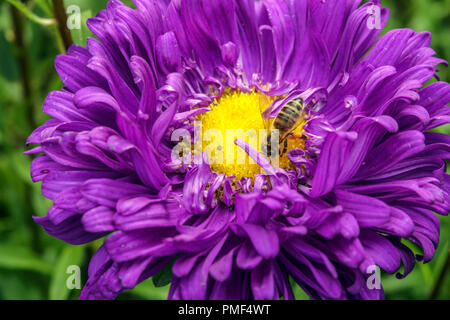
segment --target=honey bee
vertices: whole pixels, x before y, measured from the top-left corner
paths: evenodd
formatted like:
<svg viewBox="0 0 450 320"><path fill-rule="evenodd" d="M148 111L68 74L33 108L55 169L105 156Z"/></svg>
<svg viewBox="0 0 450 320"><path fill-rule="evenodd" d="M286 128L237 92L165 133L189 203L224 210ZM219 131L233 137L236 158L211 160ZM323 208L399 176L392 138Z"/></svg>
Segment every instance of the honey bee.
<svg viewBox="0 0 450 320"><path fill-rule="evenodd" d="M290 100L286 103L275 118L266 120L263 115L264 124L267 131L267 141L263 143L262 148L263 152L270 156L272 153L272 138L271 134L273 130L278 130L279 136L279 144L280 155L283 155L287 153L288 145L288 138L292 133L295 130L304 122L307 116L304 100L300 98ZM271 103L270 99L262 94L260 101L260 106L262 115L264 112ZM280 148L283 144L283 149Z"/></svg>

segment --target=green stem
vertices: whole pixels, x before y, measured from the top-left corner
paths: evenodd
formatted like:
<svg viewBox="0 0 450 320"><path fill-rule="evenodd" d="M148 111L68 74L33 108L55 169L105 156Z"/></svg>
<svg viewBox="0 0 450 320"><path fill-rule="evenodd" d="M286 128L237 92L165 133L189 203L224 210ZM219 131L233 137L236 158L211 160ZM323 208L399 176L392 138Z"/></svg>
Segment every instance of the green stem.
<svg viewBox="0 0 450 320"><path fill-rule="evenodd" d="M31 75L30 68L29 59L27 55L27 50L24 38L24 31L22 17L19 10L15 6L11 6L11 15L14 33L14 42L16 51L16 55L20 73L20 77L24 99L26 103L25 107L29 127L33 129L37 127L37 124L34 117L33 106L32 85L31 87L30 76ZM27 182L24 186L25 193L24 196L25 200L24 205L26 217L29 223L28 225L31 235L31 246L35 252L40 252L42 248L39 235L39 228L33 221L31 217L33 210L31 203L32 193L32 188Z"/></svg>
<svg viewBox="0 0 450 320"><path fill-rule="evenodd" d="M19 68L21 84L23 93L26 103L26 113L28 121L30 128L34 129L37 125L37 124L34 118L33 105L32 91L30 77L30 67L29 60L27 56L27 51L24 39L24 31L22 17L19 11L16 7L10 6L12 22L15 38L14 38L16 54Z"/></svg>
<svg viewBox="0 0 450 320"><path fill-rule="evenodd" d="M63 44L65 49L68 50L69 48L73 43L72 37L70 31L67 26L67 22L68 18L65 10L64 5L62 0L52 0L53 6L54 16L57 22L57 27L60 38Z"/></svg>

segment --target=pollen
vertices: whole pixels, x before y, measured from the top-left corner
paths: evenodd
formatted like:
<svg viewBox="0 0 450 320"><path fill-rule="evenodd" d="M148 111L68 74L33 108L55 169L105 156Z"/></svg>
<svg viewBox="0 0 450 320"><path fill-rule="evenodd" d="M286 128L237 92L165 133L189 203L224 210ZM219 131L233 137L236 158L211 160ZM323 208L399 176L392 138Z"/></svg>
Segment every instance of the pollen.
<svg viewBox="0 0 450 320"><path fill-rule="evenodd" d="M277 98L267 96L263 93L257 91L245 92L237 91L227 92L213 102L210 107L210 111L197 116L197 123L200 127L201 137L195 146L196 152L207 153L212 171L235 177L235 181L247 177L252 178L257 174L265 173L261 167L233 142L238 138L245 141L258 152L263 153L263 146L266 141L271 123L263 118L262 113ZM288 141L288 151L295 148L304 148L304 142L301 138L302 125L294 131ZM294 168L287 155L287 153L279 157L278 165L283 168ZM280 145L280 149L284 150L284 145Z"/></svg>

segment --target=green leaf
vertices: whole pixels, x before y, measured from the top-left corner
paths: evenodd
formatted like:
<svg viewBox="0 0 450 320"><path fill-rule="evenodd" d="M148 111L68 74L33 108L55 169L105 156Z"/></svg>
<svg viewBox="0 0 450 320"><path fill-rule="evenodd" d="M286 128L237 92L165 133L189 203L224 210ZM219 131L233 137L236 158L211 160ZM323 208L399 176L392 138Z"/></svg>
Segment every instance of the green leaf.
<svg viewBox="0 0 450 320"><path fill-rule="evenodd" d="M17 245L6 244L4 245L0 245L0 269L2 268L16 270L24 270L33 271L49 275L51 275L54 269L52 265L45 262L34 254L32 251L26 248L17 246Z"/></svg>
<svg viewBox="0 0 450 320"><path fill-rule="evenodd" d="M30 172L31 161L29 156L25 156L22 152L17 152L10 154L10 165L12 169L14 169L15 172L18 178L22 179L23 182L30 184L32 183Z"/></svg>
<svg viewBox="0 0 450 320"><path fill-rule="evenodd" d="M52 201L48 199L43 196L41 190L41 186L42 182L40 182L32 185L31 204L32 202L33 214L34 216L38 216L40 217L45 216L52 204Z"/></svg>
<svg viewBox="0 0 450 320"><path fill-rule="evenodd" d="M433 285L433 274L430 264L419 263L419 268L422 273L422 275L424 279L424 283L428 291L430 291Z"/></svg>
<svg viewBox="0 0 450 320"><path fill-rule="evenodd" d="M438 256L435 257L435 262L433 270L433 278L435 283L438 279L439 275L441 274L442 270L445 266L446 259L449 254L449 244L447 240L444 244L443 240L439 248Z"/></svg>
<svg viewBox="0 0 450 320"><path fill-rule="evenodd" d="M87 26L87 20L93 16L92 10L89 9L82 12L81 11L80 18L81 20L80 29L72 29L71 32L74 43L81 46L85 46L86 42L89 37L93 37L92 33Z"/></svg>
<svg viewBox="0 0 450 320"><path fill-rule="evenodd" d="M40 300L45 299L45 291L43 287L43 279L27 272L9 271L10 270L0 273L0 300Z"/></svg>
<svg viewBox="0 0 450 320"><path fill-rule="evenodd" d="M424 285L424 279L422 274L419 268L415 268L412 273L408 275L405 279L397 279L394 275L383 273L381 282L388 300L395 299L409 300L414 299L426 299L428 294L428 288Z"/></svg>
<svg viewBox="0 0 450 320"><path fill-rule="evenodd" d="M310 298L300 286L291 278L290 279L291 287L294 294L295 300L310 300Z"/></svg>
<svg viewBox="0 0 450 320"><path fill-rule="evenodd" d="M29 19L34 22L44 26L51 26L56 24L56 23L55 19L42 18L33 13L30 9L21 2L17 0L5 0L10 4L15 7L21 12Z"/></svg>
<svg viewBox="0 0 450 320"><path fill-rule="evenodd" d="M68 298L71 292L67 285L67 280L70 275L68 272L68 268L72 266L77 266L81 268L81 264L83 259L84 246L68 246L63 249L60 257L57 263L50 283L49 294L49 298L52 300L64 300Z"/></svg>
<svg viewBox="0 0 450 320"><path fill-rule="evenodd" d="M164 287L170 284L172 279L172 264L169 265L165 267L165 268L155 275L152 278L153 283L157 288Z"/></svg>
<svg viewBox="0 0 450 320"><path fill-rule="evenodd" d="M54 15L53 14L52 6L49 0L34 0L34 2L46 15L50 16Z"/></svg>
<svg viewBox="0 0 450 320"><path fill-rule="evenodd" d="M135 287L131 292L131 293L148 300L166 300L168 296L169 291L169 287L159 288L155 287L153 283L148 279Z"/></svg>

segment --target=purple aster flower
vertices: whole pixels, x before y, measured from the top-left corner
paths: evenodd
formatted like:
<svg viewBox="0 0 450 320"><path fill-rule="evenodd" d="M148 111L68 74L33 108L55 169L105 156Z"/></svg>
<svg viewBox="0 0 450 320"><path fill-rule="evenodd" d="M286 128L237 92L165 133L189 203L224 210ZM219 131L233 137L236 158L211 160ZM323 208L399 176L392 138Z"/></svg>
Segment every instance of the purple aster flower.
<svg viewBox="0 0 450 320"><path fill-rule="evenodd" d="M53 118L31 134L28 143L40 145L28 153L40 154L32 163L31 174L34 181L42 181L42 194L54 202L46 217L34 218L49 234L76 246L104 237L104 243L91 260L88 281L82 293L82 299L111 299L173 264L169 299L294 299L290 279L296 282L314 299L382 299L384 291L367 285L372 265L403 278L413 269L416 259L431 260L439 241L439 221L436 214L448 215L450 207L450 177L446 172L445 160L450 158L450 137L429 130L450 122L450 84L439 81L423 86L437 74L436 66L443 63L429 46L431 35L406 29L394 30L377 39L388 18L388 10L375 1L361 5L359 0L320 1L186 0L136 0L136 11L114 0L87 24L98 39L88 39L87 48L72 46L67 54L56 58L56 67L65 87L49 94L42 109ZM202 138L198 135L213 129L225 137L227 129L261 130L295 99L305 104L304 120L287 140L287 148L276 165L245 137L211 151L206 147L194 148ZM184 145L183 155L192 161L175 161L172 150L181 145L174 137L175 132L187 132L196 141ZM230 151L244 154L245 163L213 162L210 158ZM417 258L403 242L405 238L421 247L424 255ZM262 115L261 101L269 101Z"/></svg>

